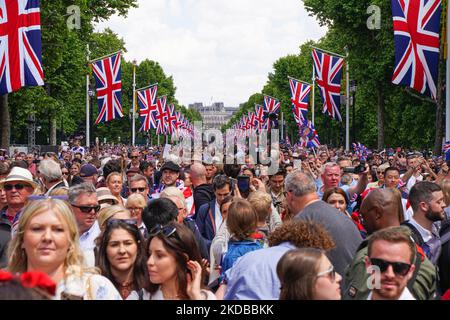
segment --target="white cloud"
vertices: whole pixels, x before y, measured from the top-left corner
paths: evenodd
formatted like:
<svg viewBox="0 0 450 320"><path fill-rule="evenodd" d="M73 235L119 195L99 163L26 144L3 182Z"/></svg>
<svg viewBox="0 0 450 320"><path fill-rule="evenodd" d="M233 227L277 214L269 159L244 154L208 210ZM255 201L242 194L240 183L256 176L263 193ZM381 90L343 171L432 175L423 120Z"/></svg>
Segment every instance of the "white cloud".
<svg viewBox="0 0 450 320"><path fill-rule="evenodd" d="M261 90L267 80L267 74L272 71L272 65L279 58L288 54L298 53L300 44L310 39L318 40L327 30L320 27L313 17L309 17L301 1L295 0L274 1L270 0L229 0L225 1L213 0L139 0L139 8L130 10L127 18L113 17L108 21L98 24L97 31L109 27L125 40L127 51L126 60L136 59L140 61L147 59L158 61L167 75L172 75L177 88L176 97L181 104L187 105L194 102L210 103L211 99L224 102L226 106L236 106L247 100L249 96Z"/></svg>

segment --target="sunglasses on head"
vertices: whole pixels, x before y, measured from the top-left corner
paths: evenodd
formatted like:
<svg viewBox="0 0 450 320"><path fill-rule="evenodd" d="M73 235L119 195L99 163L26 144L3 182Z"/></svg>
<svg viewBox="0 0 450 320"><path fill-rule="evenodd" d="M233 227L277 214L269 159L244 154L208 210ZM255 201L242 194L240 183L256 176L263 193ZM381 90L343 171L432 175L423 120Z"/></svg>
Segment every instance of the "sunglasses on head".
<svg viewBox="0 0 450 320"><path fill-rule="evenodd" d="M107 222L107 227L112 227L110 226L121 224L119 223L124 223L130 225L136 226L137 228L137 220L135 219L108 219Z"/></svg>
<svg viewBox="0 0 450 320"><path fill-rule="evenodd" d="M80 211L84 213L88 213L92 212L93 209L96 214L101 208L100 205L92 206L81 206L73 204L70 204L73 206L80 209Z"/></svg>
<svg viewBox="0 0 450 320"><path fill-rule="evenodd" d="M161 233L167 237L169 237L175 233L176 231L176 227L172 225L164 226L158 224L150 230L149 235L151 237L153 237Z"/></svg>
<svg viewBox="0 0 450 320"><path fill-rule="evenodd" d="M143 192L147 189L145 188L132 188L130 189L132 193L136 193L137 191L142 192Z"/></svg>
<svg viewBox="0 0 450 320"><path fill-rule="evenodd" d="M3 188L4 188L5 191L10 191L14 189L19 190L23 190L26 186L27 185L21 184L14 184L16 185L9 184L5 184Z"/></svg>
<svg viewBox="0 0 450 320"><path fill-rule="evenodd" d="M379 267L379 268L381 272L385 272L388 268L390 266L392 266L394 273L397 275L405 276L409 271L411 267L411 265L406 263L400 262L390 262L382 259L374 258L370 258L370 261L372 265Z"/></svg>

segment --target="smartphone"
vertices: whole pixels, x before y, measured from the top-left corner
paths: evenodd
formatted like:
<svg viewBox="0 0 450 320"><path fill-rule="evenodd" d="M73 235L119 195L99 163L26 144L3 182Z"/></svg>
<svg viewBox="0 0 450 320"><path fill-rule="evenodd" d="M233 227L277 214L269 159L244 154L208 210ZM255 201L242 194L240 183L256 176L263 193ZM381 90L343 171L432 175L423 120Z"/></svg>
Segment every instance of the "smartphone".
<svg viewBox="0 0 450 320"><path fill-rule="evenodd" d="M249 191L250 189L250 177L246 176L238 176L237 178L237 182L239 191L245 193Z"/></svg>

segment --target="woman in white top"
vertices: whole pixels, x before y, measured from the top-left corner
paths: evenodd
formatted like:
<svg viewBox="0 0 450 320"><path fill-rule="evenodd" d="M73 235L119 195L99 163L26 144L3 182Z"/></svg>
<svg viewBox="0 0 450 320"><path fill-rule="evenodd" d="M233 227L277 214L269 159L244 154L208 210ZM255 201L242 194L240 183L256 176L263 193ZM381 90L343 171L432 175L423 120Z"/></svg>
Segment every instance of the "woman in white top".
<svg viewBox="0 0 450 320"><path fill-rule="evenodd" d="M32 201L25 209L19 220L17 233L11 242L9 249L9 258L8 270L14 273L21 273L36 270L46 272L57 285L55 299L94 300L121 300L120 294L108 279L85 267L84 258L79 246L79 238L77 225L73 213L65 201L48 198Z"/></svg>
<svg viewBox="0 0 450 320"><path fill-rule="evenodd" d="M142 290L138 292L134 291L127 299L134 300L138 299L149 300L215 300L215 295L211 292L203 287L205 272L199 248L194 235L190 229L183 225L174 222L164 226L158 225L150 231L150 236L147 247L149 257L147 261L147 265L150 283L150 291Z"/></svg>

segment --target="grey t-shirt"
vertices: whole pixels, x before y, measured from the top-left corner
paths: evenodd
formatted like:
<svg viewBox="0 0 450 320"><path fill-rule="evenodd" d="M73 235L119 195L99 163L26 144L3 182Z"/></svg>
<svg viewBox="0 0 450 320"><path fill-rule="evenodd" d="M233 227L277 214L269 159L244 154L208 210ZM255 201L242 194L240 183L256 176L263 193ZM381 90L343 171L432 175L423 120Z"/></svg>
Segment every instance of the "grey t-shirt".
<svg viewBox="0 0 450 320"><path fill-rule="evenodd" d="M340 275L344 275L347 267L353 260L357 249L362 240L360 233L354 223L346 216L333 207L321 200L319 200L309 205L301 211L295 216L295 219L308 220L321 224L331 235L336 245L335 249L331 250L329 254L329 258L335 269Z"/></svg>

